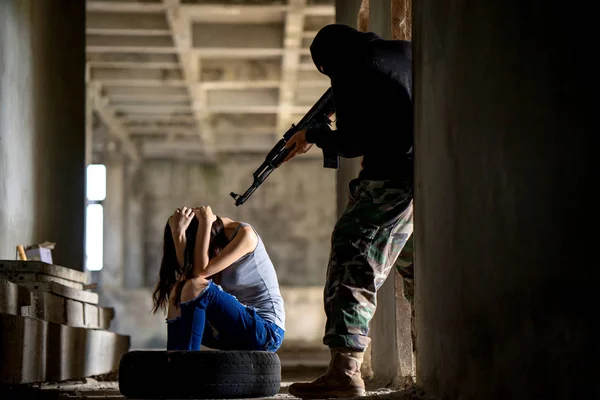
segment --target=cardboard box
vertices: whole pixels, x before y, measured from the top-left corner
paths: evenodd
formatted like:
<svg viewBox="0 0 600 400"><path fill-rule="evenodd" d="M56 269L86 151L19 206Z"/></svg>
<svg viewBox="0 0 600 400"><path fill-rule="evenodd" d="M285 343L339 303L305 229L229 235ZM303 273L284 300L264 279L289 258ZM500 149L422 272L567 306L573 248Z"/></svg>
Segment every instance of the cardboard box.
<svg viewBox="0 0 600 400"><path fill-rule="evenodd" d="M47 242L42 243L29 246L25 249L25 253L28 261L40 261L45 262L49 264L53 264L52 255L52 249L54 249L55 243Z"/></svg>

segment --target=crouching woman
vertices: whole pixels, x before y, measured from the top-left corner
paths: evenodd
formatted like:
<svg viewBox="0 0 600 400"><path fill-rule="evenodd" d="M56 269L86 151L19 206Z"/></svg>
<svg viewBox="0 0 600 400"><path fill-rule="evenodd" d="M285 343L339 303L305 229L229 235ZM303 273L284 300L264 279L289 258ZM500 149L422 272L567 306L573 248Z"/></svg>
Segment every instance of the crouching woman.
<svg viewBox="0 0 600 400"><path fill-rule="evenodd" d="M275 352L281 345L284 335L285 311L275 270L259 235L250 225L214 215L209 205L197 208L179 207L169 219L164 232L164 248L158 283L153 294L154 314L160 309L167 310L167 350L200 350L200 345L219 350L255 350Z"/></svg>

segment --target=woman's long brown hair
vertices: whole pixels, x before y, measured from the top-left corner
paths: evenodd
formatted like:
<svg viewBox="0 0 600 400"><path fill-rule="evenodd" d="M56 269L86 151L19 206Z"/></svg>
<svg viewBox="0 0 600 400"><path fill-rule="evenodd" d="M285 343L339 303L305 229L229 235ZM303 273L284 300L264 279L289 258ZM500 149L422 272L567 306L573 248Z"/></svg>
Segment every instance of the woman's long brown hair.
<svg viewBox="0 0 600 400"><path fill-rule="evenodd" d="M191 278L193 270L193 258L196 239L199 224L197 218L194 216L186 231L186 248L184 254L184 264L182 268L179 264L176 254L175 246L169 224L167 223L164 230L163 255L159 275L159 280L153 293L153 313L155 313L160 309L166 310L168 307L170 293L175 285L175 298L178 302L180 297L184 282ZM229 242L229 238L226 236L222 219L217 217L211 228L209 250L209 259L216 257Z"/></svg>

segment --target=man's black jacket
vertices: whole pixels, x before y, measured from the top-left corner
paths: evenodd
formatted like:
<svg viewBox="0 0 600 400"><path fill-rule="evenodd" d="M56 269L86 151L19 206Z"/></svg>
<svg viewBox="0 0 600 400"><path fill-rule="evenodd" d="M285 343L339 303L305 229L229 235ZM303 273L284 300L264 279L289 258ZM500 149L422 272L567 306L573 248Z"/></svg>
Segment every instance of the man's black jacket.
<svg viewBox="0 0 600 400"><path fill-rule="evenodd" d="M404 41L383 40L373 33L363 33L344 25L328 25L319 31L311 46L311 52L314 63L322 72L330 77L336 112L336 131L312 129L307 132L307 140L321 148L331 151L348 158L363 156L363 169L360 174L361 178L375 180L412 180L413 172L412 154L413 140L412 73L412 48L410 42Z"/></svg>

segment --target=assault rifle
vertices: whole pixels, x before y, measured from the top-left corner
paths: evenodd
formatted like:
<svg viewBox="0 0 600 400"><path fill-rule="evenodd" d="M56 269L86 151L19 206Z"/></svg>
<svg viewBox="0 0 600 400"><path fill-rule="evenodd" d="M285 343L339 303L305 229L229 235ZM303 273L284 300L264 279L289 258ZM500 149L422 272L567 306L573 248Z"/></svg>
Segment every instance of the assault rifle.
<svg viewBox="0 0 600 400"><path fill-rule="evenodd" d="M253 174L253 183L242 196L231 191L230 195L234 198L236 207L243 204L252 194L266 179L274 169L278 167L288 155L291 149L286 149L285 147L288 141L298 131L311 128L330 128L329 124L331 123L329 117L334 111L333 98L331 88L329 88L298 123L290 128L266 156L265 160L257 170ZM329 153L323 150L324 167L335 169L339 168L339 155Z"/></svg>

